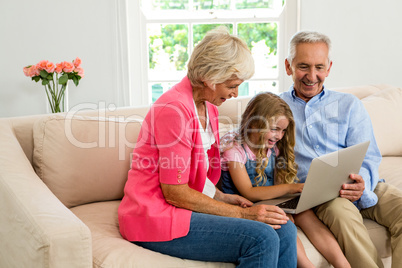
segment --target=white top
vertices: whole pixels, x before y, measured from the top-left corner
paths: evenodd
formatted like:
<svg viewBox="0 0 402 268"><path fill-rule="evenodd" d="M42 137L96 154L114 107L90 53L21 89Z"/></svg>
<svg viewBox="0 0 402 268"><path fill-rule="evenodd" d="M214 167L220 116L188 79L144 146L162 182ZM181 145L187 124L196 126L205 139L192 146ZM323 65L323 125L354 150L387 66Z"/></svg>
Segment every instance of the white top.
<svg viewBox="0 0 402 268"><path fill-rule="evenodd" d="M193 101L194 105L197 116L199 123L199 129L202 141L204 152L205 157L207 166L207 171L209 168L209 161L207 152L215 142L216 141L214 136L213 133L209 118L208 109L206 109L206 127L205 131L202 126L194 100ZM216 190L215 185L208 179L210 178L206 178L206 180L203 191L204 194L212 198L215 196Z"/></svg>

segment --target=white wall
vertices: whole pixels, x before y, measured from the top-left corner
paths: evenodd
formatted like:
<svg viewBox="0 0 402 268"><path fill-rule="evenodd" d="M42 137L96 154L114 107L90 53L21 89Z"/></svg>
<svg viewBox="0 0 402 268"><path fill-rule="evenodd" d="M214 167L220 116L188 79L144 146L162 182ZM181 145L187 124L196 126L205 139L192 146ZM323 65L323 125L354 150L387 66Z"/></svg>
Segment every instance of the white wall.
<svg viewBox="0 0 402 268"><path fill-rule="evenodd" d="M127 10L136 0L72 0L68 1L54 0L0 0L0 117L5 117L46 113L46 99L43 86L25 77L22 71L24 66L36 63L44 59L56 62L75 59L80 56L86 75L81 81L78 87L71 83L69 87L70 106L87 103L122 106L129 105L129 87L133 89L131 93L134 106L137 95L141 103L140 82L130 78L129 67L132 72L139 73L140 52L138 47L129 53L128 46L136 40L136 34L127 37L127 32L134 32L133 27L138 21L131 13L127 22L125 15ZM402 8L402 1L388 0L301 0L301 29L317 30L326 33L333 40L333 69L325 85L333 87L368 84L386 83L402 87L400 62L402 58L402 17L399 13ZM286 78L283 91L291 84L291 80Z"/></svg>
<svg viewBox="0 0 402 268"><path fill-rule="evenodd" d="M389 84L402 87L402 18L401 14L402 8L402 1L387 0L301 0L301 30L315 30L325 33L331 38L333 45L332 55L333 63L331 72L325 84L330 87L338 87L371 84Z"/></svg>
<svg viewBox="0 0 402 268"><path fill-rule="evenodd" d="M22 70L24 66L35 64L42 60L47 60L57 63L63 61L71 61L77 57L82 58L82 66L85 71L85 75L77 88L71 81L69 85L69 100L70 106L85 102L96 103L103 102L107 104L125 105L121 91L121 62L119 58L121 49L118 45L119 37L119 23L116 18L119 11L118 0L87 0L83 1L79 0L62 1L58 0L0 0L0 60L0 117L5 117L45 113L47 100L44 89L40 82L31 81L29 77L25 77Z"/></svg>

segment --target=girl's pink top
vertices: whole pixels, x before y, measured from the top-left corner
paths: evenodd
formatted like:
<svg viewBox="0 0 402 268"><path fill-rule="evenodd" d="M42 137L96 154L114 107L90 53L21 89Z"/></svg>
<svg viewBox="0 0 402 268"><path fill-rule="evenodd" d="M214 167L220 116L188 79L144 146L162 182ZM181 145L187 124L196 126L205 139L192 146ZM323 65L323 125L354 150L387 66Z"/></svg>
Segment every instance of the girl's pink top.
<svg viewBox="0 0 402 268"><path fill-rule="evenodd" d="M204 153L199 129L199 125L193 101L192 88L189 80L186 76L182 81L161 96L151 107L143 122L133 154L132 167L128 174L128 178L124 190L124 196L118 210L118 214L121 236L130 241L167 241L187 235L190 225L191 211L173 206L167 203L163 195L160 184L188 184L190 188L202 192L207 176L215 185L220 177L220 162L218 124L218 111L215 106L206 102L211 125L216 141L208 152L210 169L207 171Z"/></svg>
<svg viewBox="0 0 402 268"><path fill-rule="evenodd" d="M246 143L243 143L244 149L240 143L236 140L239 135L237 131L232 131L227 133L222 137L220 151L221 149L221 168L224 172L229 170L228 166L228 162L239 162L244 164L247 162L247 158L254 161L256 160L256 156L251 150ZM274 150L277 157L280 153L276 145L274 145ZM267 159L271 156L272 151L267 149ZM246 154L247 151L247 156Z"/></svg>

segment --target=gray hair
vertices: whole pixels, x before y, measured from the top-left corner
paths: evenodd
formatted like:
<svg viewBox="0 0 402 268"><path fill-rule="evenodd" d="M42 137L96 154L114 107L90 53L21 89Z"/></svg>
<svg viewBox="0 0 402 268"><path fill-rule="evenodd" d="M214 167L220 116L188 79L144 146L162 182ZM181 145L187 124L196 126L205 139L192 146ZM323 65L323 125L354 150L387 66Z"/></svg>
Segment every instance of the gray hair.
<svg viewBox="0 0 402 268"><path fill-rule="evenodd" d="M213 86L231 79L237 78L242 80L246 80L252 77L254 73L254 61L251 53L245 42L239 38L230 34L227 28L223 26L220 26L208 32L200 43L195 47L188 63L188 68L187 75L191 82L192 86L202 86L205 81Z"/></svg>
<svg viewBox="0 0 402 268"><path fill-rule="evenodd" d="M327 45L328 49L328 59L330 62L331 42L331 41L329 37L324 34L318 32L312 31L301 31L292 36L289 45L289 50L287 59L290 64L291 64L296 55L296 48L298 44L305 43L324 43Z"/></svg>

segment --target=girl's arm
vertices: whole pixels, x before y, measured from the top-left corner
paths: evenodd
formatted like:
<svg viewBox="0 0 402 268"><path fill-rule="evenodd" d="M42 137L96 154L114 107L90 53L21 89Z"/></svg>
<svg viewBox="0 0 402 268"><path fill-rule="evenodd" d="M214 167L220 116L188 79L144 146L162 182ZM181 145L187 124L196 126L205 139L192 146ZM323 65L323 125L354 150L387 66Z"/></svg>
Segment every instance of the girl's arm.
<svg viewBox="0 0 402 268"><path fill-rule="evenodd" d="M245 198L241 196L234 194L226 194L221 191L217 188L216 187L216 192L214 198L216 200L226 203L234 205L237 205L244 208L246 207L253 206L253 203Z"/></svg>
<svg viewBox="0 0 402 268"><path fill-rule="evenodd" d="M303 183L291 184L284 184L269 186L265 186L253 187L253 186L247 172L244 164L240 162L229 161L228 164L229 172L234 184L241 195L253 202L279 197L288 194L297 193L302 191L304 185Z"/></svg>
<svg viewBox="0 0 402 268"><path fill-rule="evenodd" d="M279 207L270 205L264 205L248 206L247 202L243 200L246 207L239 206L239 204L235 205L213 199L202 193L190 188L187 184L169 185L171 184L161 184L162 191L167 203L168 203L177 207L208 214L231 217L248 219L263 222L269 224L273 229L280 229L282 224L286 224L289 219L283 211Z"/></svg>

